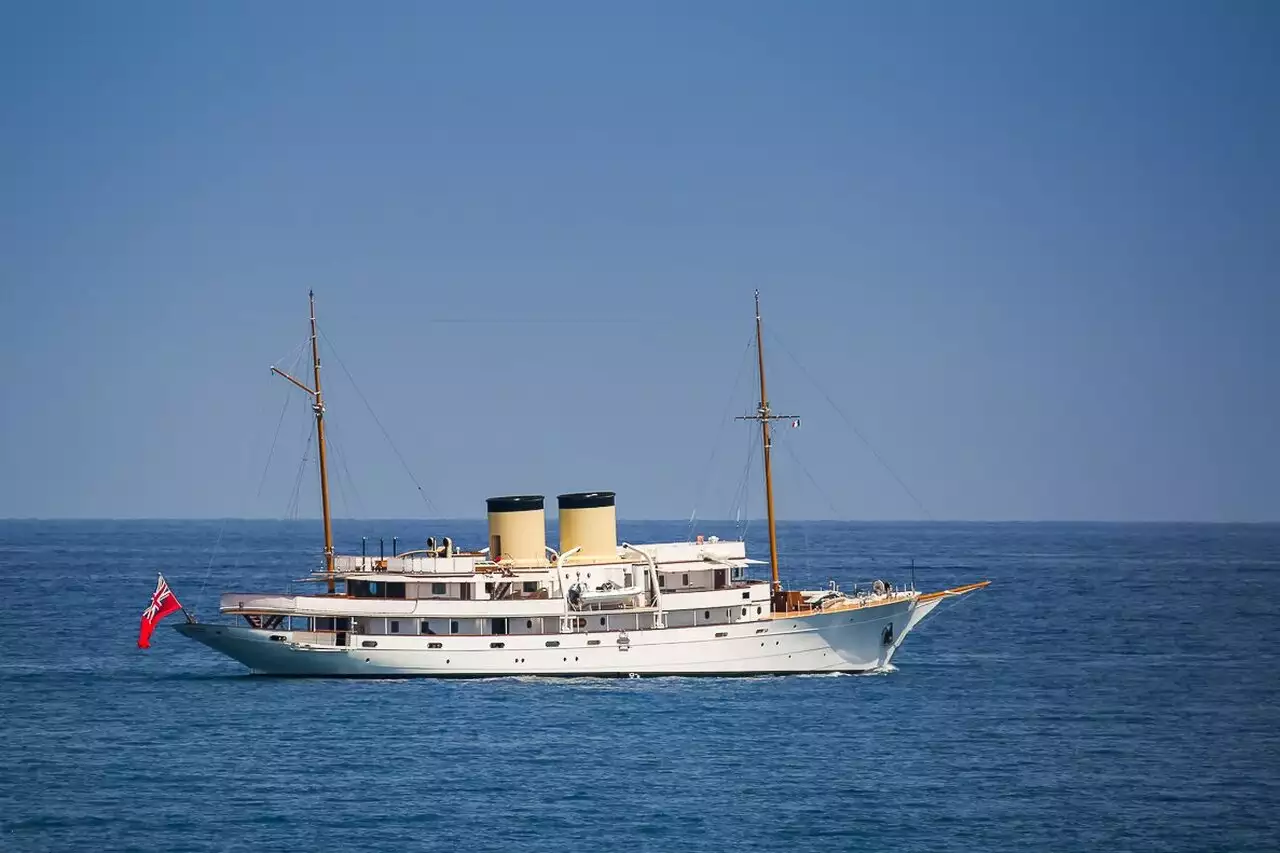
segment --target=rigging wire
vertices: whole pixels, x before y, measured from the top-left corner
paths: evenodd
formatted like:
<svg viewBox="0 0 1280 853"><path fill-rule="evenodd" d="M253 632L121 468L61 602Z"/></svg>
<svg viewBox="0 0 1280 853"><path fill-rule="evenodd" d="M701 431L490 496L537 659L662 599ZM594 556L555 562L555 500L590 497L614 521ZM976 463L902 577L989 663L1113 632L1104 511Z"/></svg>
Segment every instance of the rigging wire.
<svg viewBox="0 0 1280 853"><path fill-rule="evenodd" d="M284 420L293 396L292 389L286 389L284 399L267 456L263 466L254 498L254 511L260 501L277 445ZM206 573L195 601L202 603L212 572L213 564L217 558L226 529L227 519L223 520L206 568ZM305 347L309 341L309 337L304 339L291 354L276 364L289 364L289 373L296 373ZM240 554L236 553L235 567L238 568Z"/></svg>
<svg viewBox="0 0 1280 853"><path fill-rule="evenodd" d="M792 352L774 334L770 334L771 343L776 344L796 365L802 373L819 392L855 435L872 454L879 464L895 481L912 501L926 519L932 521L933 517L925 506L879 451L871 443Z"/></svg>
<svg viewBox="0 0 1280 853"><path fill-rule="evenodd" d="M744 541L749 530L751 522L750 503L752 476L752 468L760 435L754 430L748 430L746 458L739 483L735 491L734 504L735 516L739 513L745 514L745 524L736 520L735 525L739 538Z"/></svg>
<svg viewBox="0 0 1280 853"><path fill-rule="evenodd" d="M698 506L702 501L705 494L710 474L727 424L730 418L730 413L738 393L754 341L754 334L748 340L743 352L733 386L725 406L721 421L717 430L711 453L704 467L702 475L698 480L699 486L693 509L689 522L689 527L686 538L692 538L697 518Z"/></svg>
<svg viewBox="0 0 1280 853"><path fill-rule="evenodd" d="M286 518L296 520L298 516L301 486L309 459L310 450L315 437L316 430L313 428L308 431L306 443L299 465L289 503L286 509Z"/></svg>
<svg viewBox="0 0 1280 853"><path fill-rule="evenodd" d="M333 419L326 418L328 429L326 440L328 448L333 454L337 463L335 481L340 489L348 489L351 494L350 500L345 493L341 495L344 506L348 512L354 511L361 516L365 515L365 507L347 463L347 455L343 449L345 445L341 443Z"/></svg>
<svg viewBox="0 0 1280 853"><path fill-rule="evenodd" d="M273 362L274 365L281 365L290 364L289 371L292 374L296 373L303 353L310 341L310 337L307 336L283 359Z"/></svg>
<svg viewBox="0 0 1280 853"><path fill-rule="evenodd" d="M319 333L363 403L395 454L407 475L413 483L425 504L432 513L436 512L434 505L418 481L385 427L382 423L371 405L355 381L352 375L321 327Z"/></svg>
<svg viewBox="0 0 1280 853"><path fill-rule="evenodd" d="M825 490L819 484L792 448L790 442L786 440L778 441L778 434L775 433L774 447L781 446L796 465L805 475L816 491L823 497L834 516L839 517L843 515Z"/></svg>

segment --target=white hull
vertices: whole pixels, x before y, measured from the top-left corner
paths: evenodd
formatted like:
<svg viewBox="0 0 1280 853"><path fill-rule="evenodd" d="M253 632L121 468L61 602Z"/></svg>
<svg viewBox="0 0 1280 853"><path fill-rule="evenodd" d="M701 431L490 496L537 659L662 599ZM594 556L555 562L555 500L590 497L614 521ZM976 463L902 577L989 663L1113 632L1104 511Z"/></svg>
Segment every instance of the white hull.
<svg viewBox="0 0 1280 853"><path fill-rule="evenodd" d="M908 633L941 599L896 601L877 606L722 625L647 630L516 635L376 636L353 635L350 647L316 646L297 640L291 631L196 623L176 625L178 631L236 660L258 674L293 676L404 677L586 676L747 675L835 672L866 673L888 664ZM892 627L891 640L886 644L886 629Z"/></svg>

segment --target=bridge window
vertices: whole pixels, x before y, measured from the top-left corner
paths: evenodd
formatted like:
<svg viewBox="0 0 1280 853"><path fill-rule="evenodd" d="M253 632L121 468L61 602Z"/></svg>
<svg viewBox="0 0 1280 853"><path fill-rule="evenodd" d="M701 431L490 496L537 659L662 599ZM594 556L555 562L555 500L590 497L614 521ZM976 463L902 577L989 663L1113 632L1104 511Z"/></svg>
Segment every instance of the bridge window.
<svg viewBox="0 0 1280 853"><path fill-rule="evenodd" d="M441 596L446 595L447 592L446 583L432 583L431 588L431 595Z"/></svg>
<svg viewBox="0 0 1280 853"><path fill-rule="evenodd" d="M420 620L420 629L419 633L425 635L434 635L435 633L430 627L428 620Z"/></svg>
<svg viewBox="0 0 1280 853"><path fill-rule="evenodd" d="M686 573L682 575L682 586L689 586L689 575Z"/></svg>
<svg viewBox="0 0 1280 853"><path fill-rule="evenodd" d="M522 588L523 592L527 594L538 592L538 583L535 581L527 581L523 583Z"/></svg>

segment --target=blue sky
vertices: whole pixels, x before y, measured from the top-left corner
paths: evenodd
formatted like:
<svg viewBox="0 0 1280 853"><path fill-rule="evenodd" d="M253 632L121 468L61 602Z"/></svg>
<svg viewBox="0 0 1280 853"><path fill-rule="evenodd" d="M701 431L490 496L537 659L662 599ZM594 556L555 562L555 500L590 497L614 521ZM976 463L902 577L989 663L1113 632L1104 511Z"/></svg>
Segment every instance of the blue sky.
<svg viewBox="0 0 1280 853"><path fill-rule="evenodd" d="M829 395L936 519L1280 520L1280 288L1276 281L1280 227L1280 14L1271 3L380 3L5 4L0 30L0 517L279 516L287 510L304 445L305 411L294 396L260 494L259 480L288 387L265 370L304 340L307 288L317 290L322 327L432 501L429 511L336 362L326 364L334 436L345 465L338 514L480 516L485 495L613 488L628 518L732 516L750 433L725 417L752 405L748 383L734 384L752 326L751 290L763 291L773 404L805 416L778 454L778 504L783 518L918 518L924 514L827 403ZM319 511L309 470L300 512ZM755 483L747 511L761 512Z"/></svg>

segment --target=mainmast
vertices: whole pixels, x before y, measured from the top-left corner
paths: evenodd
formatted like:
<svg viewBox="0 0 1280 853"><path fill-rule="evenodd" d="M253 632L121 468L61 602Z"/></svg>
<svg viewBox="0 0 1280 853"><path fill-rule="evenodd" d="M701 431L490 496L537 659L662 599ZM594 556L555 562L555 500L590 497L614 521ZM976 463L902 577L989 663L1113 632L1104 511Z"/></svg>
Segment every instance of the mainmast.
<svg viewBox="0 0 1280 853"><path fill-rule="evenodd" d="M775 603L780 599L781 587L778 566L778 554L771 467L772 431L771 422L776 420L793 419L794 415L773 415L767 397L762 334L762 323L759 301L759 291L755 290L755 312L760 400L756 415L738 418L744 420L758 420L761 424L763 452L766 503L768 524L772 591Z"/></svg>
<svg viewBox="0 0 1280 853"><path fill-rule="evenodd" d="M328 582L328 591L331 595L335 592L334 573L334 551L327 472L324 407L321 386L321 363L319 355L314 302L314 291L309 290L311 345L312 350L315 388L313 410L315 414L317 429L318 459L322 506L326 571L329 575Z"/></svg>
<svg viewBox="0 0 1280 853"><path fill-rule="evenodd" d="M316 419L319 471L323 517L325 568L328 575L328 593L335 593L334 568L334 550L327 476L327 465L323 399L321 387L321 363L319 353L313 291L309 291L310 311L310 341L313 357L314 389L274 366L271 370L310 394L313 399L313 410Z"/></svg>

